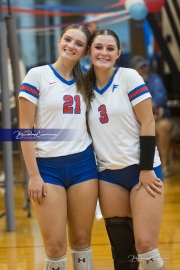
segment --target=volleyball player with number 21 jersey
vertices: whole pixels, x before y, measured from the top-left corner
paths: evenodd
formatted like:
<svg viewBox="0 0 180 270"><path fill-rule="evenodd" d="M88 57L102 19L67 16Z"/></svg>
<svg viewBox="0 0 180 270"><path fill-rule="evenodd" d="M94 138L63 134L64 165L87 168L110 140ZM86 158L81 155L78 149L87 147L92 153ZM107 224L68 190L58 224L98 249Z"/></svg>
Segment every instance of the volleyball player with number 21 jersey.
<svg viewBox="0 0 180 270"><path fill-rule="evenodd" d="M31 129L35 128L35 132L45 132L45 136L52 135L50 139L44 140L42 136L38 140L32 141L22 141L21 145L29 175L29 183L28 190L39 225L43 240L46 254L44 264L44 270L50 270L57 269L66 270L66 262L67 242L69 243L71 250L73 270L94 270L91 243L91 234L96 206L98 191L97 168L93 151L91 144L92 140L87 131L86 118L87 109L89 105L89 98L86 90L84 77L80 67L79 61L87 52L88 44L90 37L90 32L85 26L77 25L70 25L62 31L61 35L58 40L58 52L59 56L56 62L52 64L32 68L25 77L22 83L19 96L20 118L20 127L24 129ZM66 224L68 229L68 242L66 236Z"/></svg>

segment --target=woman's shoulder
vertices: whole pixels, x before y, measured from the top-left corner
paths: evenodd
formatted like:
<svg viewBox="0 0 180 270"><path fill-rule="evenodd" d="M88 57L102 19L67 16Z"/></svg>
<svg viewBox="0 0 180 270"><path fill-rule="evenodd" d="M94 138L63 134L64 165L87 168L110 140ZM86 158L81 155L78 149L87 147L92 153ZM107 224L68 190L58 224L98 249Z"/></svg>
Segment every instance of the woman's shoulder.
<svg viewBox="0 0 180 270"><path fill-rule="evenodd" d="M137 71L131 68L128 68L120 67L118 71L120 75L121 74L122 75L123 74L125 76L131 76L136 75L139 73Z"/></svg>
<svg viewBox="0 0 180 270"><path fill-rule="evenodd" d="M139 76L138 72L136 70L129 68L120 67L119 69L118 67L118 70L116 74L117 74L117 79L121 81L121 83L127 85L127 83L137 79Z"/></svg>
<svg viewBox="0 0 180 270"><path fill-rule="evenodd" d="M33 67L30 69L29 70L30 73L34 73L34 74L43 72L43 71L48 69L48 65L45 65L41 66Z"/></svg>

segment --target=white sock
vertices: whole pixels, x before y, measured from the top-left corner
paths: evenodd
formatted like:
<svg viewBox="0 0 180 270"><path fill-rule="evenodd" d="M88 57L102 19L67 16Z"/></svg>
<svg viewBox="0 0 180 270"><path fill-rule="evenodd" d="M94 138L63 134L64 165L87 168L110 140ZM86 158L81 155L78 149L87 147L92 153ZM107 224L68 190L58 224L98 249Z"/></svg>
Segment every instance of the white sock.
<svg viewBox="0 0 180 270"><path fill-rule="evenodd" d="M79 250L72 249L71 251L73 267L73 270L94 270L93 260L92 255L92 248L90 247L87 248Z"/></svg>
<svg viewBox="0 0 180 270"><path fill-rule="evenodd" d="M61 257L56 259L52 258L51 258L46 255L45 259L45 263L44 267L45 266L44 270L66 270L66 255L65 255Z"/></svg>

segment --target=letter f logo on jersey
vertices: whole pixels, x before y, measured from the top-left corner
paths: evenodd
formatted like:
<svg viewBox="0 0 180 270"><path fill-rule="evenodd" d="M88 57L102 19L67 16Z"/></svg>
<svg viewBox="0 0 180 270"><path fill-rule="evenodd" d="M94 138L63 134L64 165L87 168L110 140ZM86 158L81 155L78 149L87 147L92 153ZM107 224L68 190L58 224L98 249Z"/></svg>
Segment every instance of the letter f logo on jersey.
<svg viewBox="0 0 180 270"><path fill-rule="evenodd" d="M118 85L113 84L112 92L114 92L115 88L119 87L118 86Z"/></svg>

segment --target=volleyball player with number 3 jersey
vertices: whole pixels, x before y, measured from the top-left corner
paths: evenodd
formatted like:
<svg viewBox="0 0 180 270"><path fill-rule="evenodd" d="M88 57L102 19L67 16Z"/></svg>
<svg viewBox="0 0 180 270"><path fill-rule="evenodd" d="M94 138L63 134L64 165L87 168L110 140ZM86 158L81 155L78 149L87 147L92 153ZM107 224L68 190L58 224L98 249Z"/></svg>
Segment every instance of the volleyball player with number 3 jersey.
<svg viewBox="0 0 180 270"><path fill-rule="evenodd" d="M25 77L22 83L19 96L20 116L20 128L25 129L45 130L50 135L60 135L59 139L44 140L39 139L34 142L21 142L22 150L29 174L29 185L28 190L39 225L44 243L46 253L44 266L44 270L50 270L57 269L66 270L66 252L67 248L66 229L66 223L68 223L68 238L72 256L73 270L94 270L91 246L91 234L98 193L97 168L94 155L91 144L92 140L87 131L86 120L86 115L89 104L89 96L86 90L84 77L80 68L79 59L87 54L87 48L90 37L90 31L84 26L76 25L72 25L64 29L58 41L58 48L59 56L57 61L53 64L32 68Z"/></svg>
<svg viewBox="0 0 180 270"><path fill-rule="evenodd" d="M164 193L161 170L161 164L158 152L156 147L155 126L151 103L151 96L142 78L136 71L126 68L114 68L115 61L121 54L119 39L115 33L108 29L97 31L91 38L89 52L91 57L92 65L87 74L86 80L88 89L94 93L94 97L91 102L91 106L88 115L88 122L91 135L93 140L93 144L97 157L99 173L99 200L107 231L112 248L112 254L114 262L114 270L120 270L139 269L139 261L142 265L143 269L150 270L166 269L158 250L158 238L160 227L162 214Z"/></svg>

